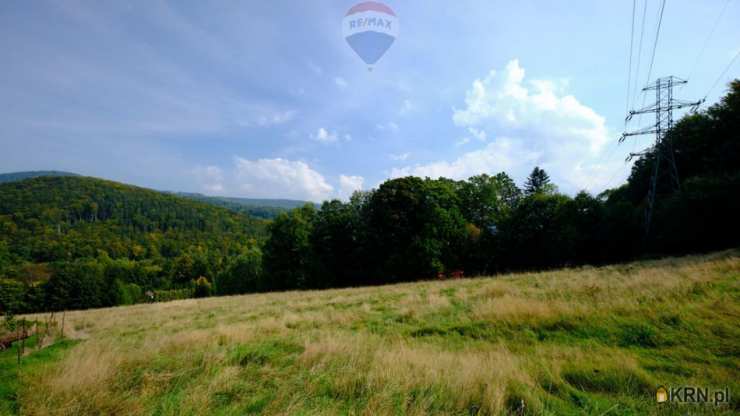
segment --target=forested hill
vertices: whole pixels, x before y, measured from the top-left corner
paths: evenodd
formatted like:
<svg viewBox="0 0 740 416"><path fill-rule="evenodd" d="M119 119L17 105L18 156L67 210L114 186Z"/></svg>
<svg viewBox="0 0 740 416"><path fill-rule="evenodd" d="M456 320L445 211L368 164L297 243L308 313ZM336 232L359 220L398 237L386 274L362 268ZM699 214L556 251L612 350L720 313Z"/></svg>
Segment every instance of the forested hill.
<svg viewBox="0 0 740 416"><path fill-rule="evenodd" d="M44 262L96 255L98 251L105 251L111 257L159 256L170 257L177 254L185 243L192 242L206 245L222 246L232 239L256 238L263 230L262 222L227 210L176 196L96 178L67 176L63 177L41 177L0 185L0 241L11 243L10 253L27 261ZM168 238L157 241L159 236Z"/></svg>
<svg viewBox="0 0 740 416"><path fill-rule="evenodd" d="M22 172L18 172L6 173L0 174L0 183L12 182L19 181L32 178L48 176L78 176L77 174L68 172L60 171L24 171Z"/></svg>
<svg viewBox="0 0 740 416"><path fill-rule="evenodd" d="M183 192L165 192L163 193L179 196L197 201L204 202L211 205L226 208L232 211L261 219L273 219L278 215L291 209L302 207L310 202L298 200L282 199L263 199L232 197L210 196L197 193ZM0 174L0 184L11 182L15 182L38 177L81 176L75 173L49 170L50 171L28 171L4 173Z"/></svg>
<svg viewBox="0 0 740 416"><path fill-rule="evenodd" d="M196 193L181 193L176 193L176 195L226 208L236 212L244 213L254 217L265 219L273 219L278 215L291 209L298 208L311 203L306 201L283 199L263 199L213 196L208 196Z"/></svg>
<svg viewBox="0 0 740 416"><path fill-rule="evenodd" d="M70 176L48 176L0 184L0 279L29 283L57 279L63 286L99 273L101 281L107 284L136 284L141 289L170 289L189 286L193 279L203 276L211 282L224 266L224 259L252 249L264 235L264 222L223 208L164 193L94 178ZM71 303L55 306L64 307L105 306L115 302L111 300L79 300L80 296L91 291L84 285L61 297ZM109 289L96 288L104 293Z"/></svg>

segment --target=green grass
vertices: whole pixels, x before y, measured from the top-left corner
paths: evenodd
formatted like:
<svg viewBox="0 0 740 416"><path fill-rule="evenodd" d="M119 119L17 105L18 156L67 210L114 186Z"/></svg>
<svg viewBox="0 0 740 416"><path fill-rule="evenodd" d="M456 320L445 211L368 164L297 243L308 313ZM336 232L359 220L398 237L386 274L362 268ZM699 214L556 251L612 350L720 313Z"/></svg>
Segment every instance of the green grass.
<svg viewBox="0 0 740 416"><path fill-rule="evenodd" d="M18 341L10 348L0 351L0 415L11 415L18 414L20 410L20 405L18 401L18 390L21 385L21 377L35 377L42 373L46 366L60 359L66 351L77 343L72 340L61 340L48 347L36 350L37 336L32 336L26 340L26 354L22 356L20 366L18 362Z"/></svg>
<svg viewBox="0 0 740 416"><path fill-rule="evenodd" d="M740 408L740 250L716 254L612 266L439 282L423 282L379 287L225 297L67 313L67 334L85 339L71 349L68 343L32 354L13 388L25 414L243 415L247 414L334 415L367 414L436 414L629 415L736 414ZM654 395L657 385L678 386L729 387L734 400L727 407L656 405ZM39 361L50 365L32 365L36 353Z"/></svg>

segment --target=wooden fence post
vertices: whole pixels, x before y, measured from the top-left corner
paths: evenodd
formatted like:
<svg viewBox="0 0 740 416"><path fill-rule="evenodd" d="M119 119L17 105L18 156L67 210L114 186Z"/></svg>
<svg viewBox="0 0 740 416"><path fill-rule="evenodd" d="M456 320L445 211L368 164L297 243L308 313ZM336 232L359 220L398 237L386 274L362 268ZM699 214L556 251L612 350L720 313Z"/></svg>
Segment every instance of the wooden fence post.
<svg viewBox="0 0 740 416"><path fill-rule="evenodd" d="M17 363L19 367L21 363L21 347L20 343L16 342L17 358ZM20 327L18 326L16 326L16 335L19 340L20 338L19 333Z"/></svg>
<svg viewBox="0 0 740 416"><path fill-rule="evenodd" d="M61 338L64 338L64 330L65 322L66 310L63 311L63 312L61 328Z"/></svg>
<svg viewBox="0 0 740 416"><path fill-rule="evenodd" d="M22 332L21 337L22 335L21 344L21 354L25 354L25 341L27 334L28 336L26 325L26 321L24 318L22 321Z"/></svg>

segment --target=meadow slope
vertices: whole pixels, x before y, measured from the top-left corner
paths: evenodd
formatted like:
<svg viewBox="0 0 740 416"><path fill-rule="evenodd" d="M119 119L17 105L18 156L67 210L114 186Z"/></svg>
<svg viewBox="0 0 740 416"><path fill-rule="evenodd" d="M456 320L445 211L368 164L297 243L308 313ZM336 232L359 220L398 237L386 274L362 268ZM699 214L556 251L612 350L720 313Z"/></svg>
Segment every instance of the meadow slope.
<svg viewBox="0 0 740 416"><path fill-rule="evenodd" d="M335 290L279 293L188 300L66 313L65 332L74 342L45 364L20 373L15 408L23 415L117 414L121 415L376 414L665 414L738 412L740 403L740 249L708 255L642 262L598 268L583 268L469 279ZM728 386L734 395L729 407L659 407L654 400L655 388L660 385Z"/></svg>

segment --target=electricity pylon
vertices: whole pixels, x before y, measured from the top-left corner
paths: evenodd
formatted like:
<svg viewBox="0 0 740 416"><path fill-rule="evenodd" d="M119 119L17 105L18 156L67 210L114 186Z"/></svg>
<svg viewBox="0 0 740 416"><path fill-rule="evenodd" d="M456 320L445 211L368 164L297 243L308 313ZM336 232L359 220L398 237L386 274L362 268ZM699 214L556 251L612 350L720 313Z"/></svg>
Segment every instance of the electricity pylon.
<svg viewBox="0 0 740 416"><path fill-rule="evenodd" d="M648 193L645 217L645 230L646 236L649 234L657 190L658 177L660 169L661 160L665 159L668 164L672 185L676 191L680 191L680 182L672 145L670 138L666 138L666 134L673 126L673 110L688 107L692 107L694 111L702 104L704 100L693 102L673 99L673 87L679 85L684 84L688 81L672 76L659 78L641 90L644 91L656 90L656 103L642 109L630 111L625 120L630 121L634 115L649 113L655 113L656 117L654 125L636 131L623 133L619 140L621 144L627 137L650 134L655 134L655 142L652 147L655 155L655 160ZM650 149L637 153L630 153L628 160L649 153Z"/></svg>

